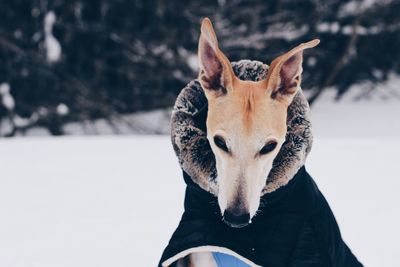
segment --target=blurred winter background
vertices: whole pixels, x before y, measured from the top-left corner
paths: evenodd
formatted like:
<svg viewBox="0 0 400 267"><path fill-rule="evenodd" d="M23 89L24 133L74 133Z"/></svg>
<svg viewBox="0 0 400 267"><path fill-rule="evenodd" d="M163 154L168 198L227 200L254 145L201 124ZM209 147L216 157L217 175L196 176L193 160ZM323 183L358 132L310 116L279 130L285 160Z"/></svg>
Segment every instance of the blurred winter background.
<svg viewBox="0 0 400 267"><path fill-rule="evenodd" d="M155 266L182 212L184 183L168 137L170 111L176 97L183 86L198 75L197 43L201 18L208 15L213 21L222 49L231 60L254 59L268 63L277 56L300 43L315 38L322 39L319 47L305 51L303 87L312 107L315 141L307 166L332 206L345 239L354 252L366 266L399 266L400 213L399 208L400 168L398 163L400 146L400 0L375 0L325 1L309 0L289 1L236 0L174 1L148 0L89 1L79 0L7 0L0 2L0 113L0 137L0 266Z"/></svg>

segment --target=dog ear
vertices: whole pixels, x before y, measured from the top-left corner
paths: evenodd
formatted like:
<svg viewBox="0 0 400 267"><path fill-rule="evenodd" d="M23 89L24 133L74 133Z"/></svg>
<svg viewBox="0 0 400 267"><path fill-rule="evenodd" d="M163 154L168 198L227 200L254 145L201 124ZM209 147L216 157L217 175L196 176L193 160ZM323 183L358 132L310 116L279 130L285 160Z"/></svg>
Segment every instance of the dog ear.
<svg viewBox="0 0 400 267"><path fill-rule="evenodd" d="M219 50L218 43L211 21L207 18L204 18L201 25L201 33L199 41L198 54L200 69L199 80L207 96L209 92L225 93L232 87L233 75L234 77L233 70L229 61L223 53Z"/></svg>
<svg viewBox="0 0 400 267"><path fill-rule="evenodd" d="M320 43L319 39L315 39L306 43L303 43L284 54L280 56L273 61L270 66L270 70L267 77L268 85L272 98L289 103L290 103L297 91L300 86L301 81L303 54L303 50L314 47Z"/></svg>

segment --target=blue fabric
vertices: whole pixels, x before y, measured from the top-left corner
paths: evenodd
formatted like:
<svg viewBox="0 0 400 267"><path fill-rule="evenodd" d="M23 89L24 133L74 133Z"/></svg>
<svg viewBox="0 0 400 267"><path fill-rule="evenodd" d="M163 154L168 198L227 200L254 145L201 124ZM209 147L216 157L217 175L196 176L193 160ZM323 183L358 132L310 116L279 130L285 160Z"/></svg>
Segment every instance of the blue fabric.
<svg viewBox="0 0 400 267"><path fill-rule="evenodd" d="M251 266L247 264L235 257L227 254L216 252L212 252L213 256L216 262L218 267L249 267Z"/></svg>

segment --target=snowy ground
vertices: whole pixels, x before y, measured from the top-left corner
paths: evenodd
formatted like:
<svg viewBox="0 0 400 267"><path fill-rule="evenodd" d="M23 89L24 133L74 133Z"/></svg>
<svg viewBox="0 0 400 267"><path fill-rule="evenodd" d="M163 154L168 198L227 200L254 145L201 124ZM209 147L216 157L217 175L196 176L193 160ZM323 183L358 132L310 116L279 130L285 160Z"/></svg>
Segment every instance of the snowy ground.
<svg viewBox="0 0 400 267"><path fill-rule="evenodd" d="M170 236L177 224L182 211L184 184L168 136L104 136L100 137L22 138L0 140L0 267L11 267L63 267L155 266ZM368 266L399 267L400 235L399 187L400 115L399 102L363 102L352 104L344 101L340 104L318 102L313 109L313 119L316 139L307 164L308 169L324 193L336 215L345 239L356 255Z"/></svg>

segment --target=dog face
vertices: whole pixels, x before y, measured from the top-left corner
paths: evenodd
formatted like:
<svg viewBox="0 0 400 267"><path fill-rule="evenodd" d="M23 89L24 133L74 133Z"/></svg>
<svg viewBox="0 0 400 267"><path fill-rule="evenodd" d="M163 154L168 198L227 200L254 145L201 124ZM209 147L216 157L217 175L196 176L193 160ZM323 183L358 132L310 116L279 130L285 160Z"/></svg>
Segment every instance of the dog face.
<svg viewBox="0 0 400 267"><path fill-rule="evenodd" d="M198 53L200 65L199 79L208 101L207 136L216 160L218 190L218 202L225 222L232 227L243 227L249 223L258 210L262 190L265 186L267 177L272 167L273 162L285 140L287 109L297 91L300 86L302 69L302 50L318 45L319 40L315 40L302 44L276 59L271 63L267 78L259 82L243 81L235 76L229 60L219 49L217 39L210 20L206 18L202 22Z"/></svg>

